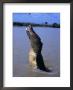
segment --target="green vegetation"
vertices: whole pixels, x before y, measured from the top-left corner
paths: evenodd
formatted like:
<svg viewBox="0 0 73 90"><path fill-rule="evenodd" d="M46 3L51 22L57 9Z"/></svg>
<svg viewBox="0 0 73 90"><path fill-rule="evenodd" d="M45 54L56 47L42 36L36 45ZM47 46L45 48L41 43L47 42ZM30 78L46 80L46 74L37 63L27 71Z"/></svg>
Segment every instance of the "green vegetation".
<svg viewBox="0 0 73 90"><path fill-rule="evenodd" d="M32 26L37 27L51 27L56 28L60 28L60 24L55 23L51 24L48 24L48 22L43 23L45 24L41 24L29 23L25 23L17 22L13 22L13 26L27 26L31 24Z"/></svg>

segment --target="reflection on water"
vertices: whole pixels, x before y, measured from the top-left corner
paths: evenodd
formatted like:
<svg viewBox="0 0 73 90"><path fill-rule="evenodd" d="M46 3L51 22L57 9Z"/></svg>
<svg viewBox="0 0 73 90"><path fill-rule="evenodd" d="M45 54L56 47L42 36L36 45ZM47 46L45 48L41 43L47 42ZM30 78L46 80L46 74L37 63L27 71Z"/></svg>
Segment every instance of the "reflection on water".
<svg viewBox="0 0 73 90"><path fill-rule="evenodd" d="M42 53L44 60L45 64L48 68L52 68L52 72L50 73L40 71L36 70L37 71L32 71L30 67L29 66L28 58L28 54L30 46L30 43L25 30L25 27L13 27L13 76L17 77L21 77L34 76L41 77L39 76L43 77L48 76L54 76L52 77L56 76L60 76L60 29L58 28L51 28L45 27L47 28L43 27L34 27L35 32L40 36L41 40L43 43Z"/></svg>

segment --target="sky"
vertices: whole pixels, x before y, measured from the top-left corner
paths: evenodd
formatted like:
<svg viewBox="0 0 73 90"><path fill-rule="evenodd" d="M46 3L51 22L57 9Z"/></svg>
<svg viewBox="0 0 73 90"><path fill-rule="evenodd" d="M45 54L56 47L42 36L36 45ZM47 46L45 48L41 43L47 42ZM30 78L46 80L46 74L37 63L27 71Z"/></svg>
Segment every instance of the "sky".
<svg viewBox="0 0 73 90"><path fill-rule="evenodd" d="M16 22L28 22L35 23L42 24L46 22L48 22L48 24L56 23L60 24L60 13L13 13L13 21Z"/></svg>

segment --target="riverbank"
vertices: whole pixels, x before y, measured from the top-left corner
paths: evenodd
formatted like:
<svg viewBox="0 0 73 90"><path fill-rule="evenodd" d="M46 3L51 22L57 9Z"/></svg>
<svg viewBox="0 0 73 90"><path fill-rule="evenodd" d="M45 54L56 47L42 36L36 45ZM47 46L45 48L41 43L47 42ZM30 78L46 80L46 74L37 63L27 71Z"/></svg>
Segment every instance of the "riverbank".
<svg viewBox="0 0 73 90"><path fill-rule="evenodd" d="M55 23L51 24L47 24L45 21L45 24L39 24L33 23L29 23L17 22L13 22L13 26L27 26L31 24L32 26L37 27L49 27L56 28L60 28L60 24Z"/></svg>

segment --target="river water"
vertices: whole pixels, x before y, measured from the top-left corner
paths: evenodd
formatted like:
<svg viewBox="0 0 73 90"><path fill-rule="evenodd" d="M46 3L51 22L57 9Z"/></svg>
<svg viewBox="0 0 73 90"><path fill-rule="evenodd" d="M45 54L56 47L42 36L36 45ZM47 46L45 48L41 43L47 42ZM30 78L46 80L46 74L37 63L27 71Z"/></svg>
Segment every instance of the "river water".
<svg viewBox="0 0 73 90"><path fill-rule="evenodd" d="M16 77L59 77L60 75L60 28L56 28L40 27L33 27L36 33L40 36L41 40L43 43L42 53L44 60L45 65L53 71L51 72L47 72L49 73L42 71L35 70L37 71L32 71L29 65L28 56L29 51L30 47L30 43L25 29L27 27L20 27L14 26L13 29L13 76Z"/></svg>

